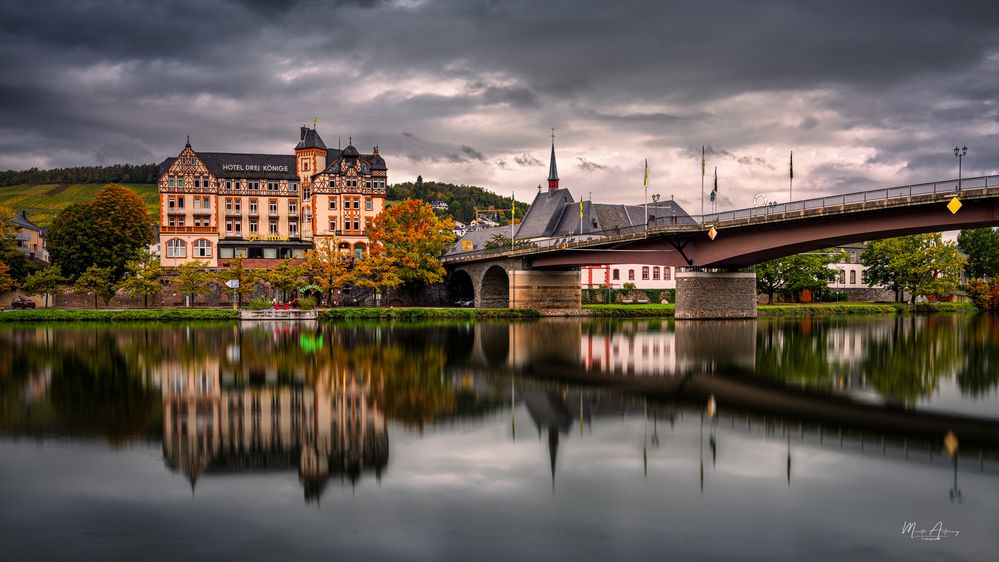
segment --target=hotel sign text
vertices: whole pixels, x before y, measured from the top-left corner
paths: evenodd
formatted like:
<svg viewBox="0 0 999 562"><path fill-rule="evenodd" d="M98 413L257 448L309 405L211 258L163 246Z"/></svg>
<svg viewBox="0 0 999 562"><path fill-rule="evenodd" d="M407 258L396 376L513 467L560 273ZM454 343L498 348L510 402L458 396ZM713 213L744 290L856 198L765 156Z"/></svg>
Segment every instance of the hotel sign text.
<svg viewBox="0 0 999 562"><path fill-rule="evenodd" d="M288 172L290 168L286 165L279 165L239 164L222 164L222 169L225 171L253 171L258 172L262 171L267 172Z"/></svg>

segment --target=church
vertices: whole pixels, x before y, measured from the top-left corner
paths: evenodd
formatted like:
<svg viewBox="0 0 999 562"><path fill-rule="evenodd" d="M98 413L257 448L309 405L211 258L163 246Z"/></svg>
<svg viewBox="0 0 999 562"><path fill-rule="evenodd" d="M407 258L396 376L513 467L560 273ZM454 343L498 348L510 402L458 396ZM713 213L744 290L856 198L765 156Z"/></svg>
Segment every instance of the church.
<svg viewBox="0 0 999 562"><path fill-rule="evenodd" d="M224 267L228 260L238 257L247 258L249 267L269 267L286 258L301 258L320 239L336 239L340 251L362 259L368 252L367 229L383 208L387 192L387 166L376 145L369 153L361 153L350 143L344 148L330 149L323 141L314 123L312 127L301 126L299 141L290 154L256 154L195 151L189 139L177 157L168 158L159 165L158 186L160 201L160 253L162 266L175 266L194 260L203 260L211 267Z"/></svg>

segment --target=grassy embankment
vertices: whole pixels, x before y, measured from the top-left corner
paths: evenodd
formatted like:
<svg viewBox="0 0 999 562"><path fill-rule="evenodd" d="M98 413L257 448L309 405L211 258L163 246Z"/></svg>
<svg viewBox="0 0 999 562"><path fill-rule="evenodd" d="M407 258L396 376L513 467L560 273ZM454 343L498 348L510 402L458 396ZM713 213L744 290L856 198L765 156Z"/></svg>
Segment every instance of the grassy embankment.
<svg viewBox="0 0 999 562"><path fill-rule="evenodd" d="M19 322L121 322L142 321L149 322L209 320L238 320L238 313L230 309L203 309L169 308L165 309L56 309L10 310L0 311L0 323Z"/></svg>
<svg viewBox="0 0 999 562"><path fill-rule="evenodd" d="M25 184L13 186L0 187L0 205L5 205L15 209L28 211L28 219L42 227L49 227L58 213L72 204L90 201L104 184L92 183L90 184ZM157 217L159 212L157 186L153 184L122 184L134 189L142 198L152 217Z"/></svg>
<svg viewBox="0 0 999 562"><path fill-rule="evenodd" d="M841 315L890 315L912 313L941 313L974 312L978 309L971 303L923 303L912 306L899 303L815 303L811 304L794 304L762 305L758 306L758 316L818 316ZM624 305L594 305L583 305L589 316L630 318L647 317L672 317L676 306L672 304Z"/></svg>
<svg viewBox="0 0 999 562"><path fill-rule="evenodd" d="M509 309L499 308L495 309L455 308L390 308L386 307L376 308L361 308L346 307L321 310L320 315L321 320L370 319L410 319L414 320L431 319L483 319L506 318L534 318L542 316L538 311L526 309Z"/></svg>

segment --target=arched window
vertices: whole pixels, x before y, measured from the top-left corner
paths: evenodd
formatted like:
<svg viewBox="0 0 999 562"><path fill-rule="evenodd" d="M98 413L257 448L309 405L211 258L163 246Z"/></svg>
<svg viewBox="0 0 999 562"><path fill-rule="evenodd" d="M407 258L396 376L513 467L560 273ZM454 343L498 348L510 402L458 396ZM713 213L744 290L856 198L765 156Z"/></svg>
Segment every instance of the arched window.
<svg viewBox="0 0 999 562"><path fill-rule="evenodd" d="M167 241L167 258L181 258L186 257L186 244L183 240L174 238Z"/></svg>
<svg viewBox="0 0 999 562"><path fill-rule="evenodd" d="M668 266L663 268L663 279L668 281L671 280L672 275L672 271L670 267L669 268Z"/></svg>
<svg viewBox="0 0 999 562"><path fill-rule="evenodd" d="M652 273L652 279L655 280L660 280L660 268L657 266L653 268Z"/></svg>
<svg viewBox="0 0 999 562"><path fill-rule="evenodd" d="M212 245L210 241L203 239L194 241L192 255L199 258L204 257L212 257Z"/></svg>
<svg viewBox="0 0 999 562"><path fill-rule="evenodd" d="M649 280L649 272L650 270L648 266L643 266L641 272L642 280Z"/></svg>
<svg viewBox="0 0 999 562"><path fill-rule="evenodd" d="M633 269L629 269L628 272L628 280L630 281L634 281L635 279L635 270Z"/></svg>
<svg viewBox="0 0 999 562"><path fill-rule="evenodd" d="M850 284L856 284L856 270L851 270L849 276L850 280Z"/></svg>

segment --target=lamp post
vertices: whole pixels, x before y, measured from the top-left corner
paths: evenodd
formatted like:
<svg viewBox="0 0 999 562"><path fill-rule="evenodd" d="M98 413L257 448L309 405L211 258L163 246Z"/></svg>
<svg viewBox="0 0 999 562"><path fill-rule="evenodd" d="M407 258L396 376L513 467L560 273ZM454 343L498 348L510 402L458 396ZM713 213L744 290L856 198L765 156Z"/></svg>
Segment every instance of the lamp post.
<svg viewBox="0 0 999 562"><path fill-rule="evenodd" d="M959 177L957 191L960 192L962 187L962 173L963 157L967 154L968 148L964 146L960 148L956 147L953 149L955 157L959 157Z"/></svg>

